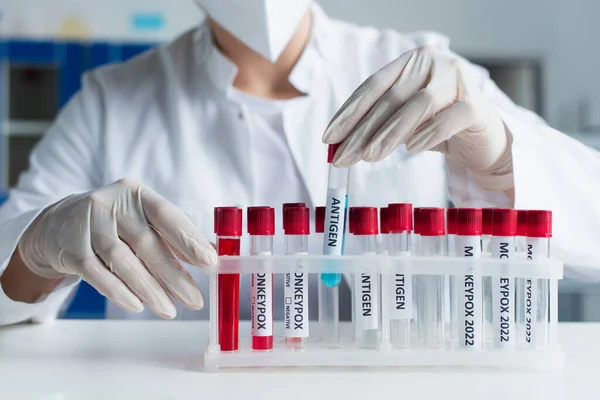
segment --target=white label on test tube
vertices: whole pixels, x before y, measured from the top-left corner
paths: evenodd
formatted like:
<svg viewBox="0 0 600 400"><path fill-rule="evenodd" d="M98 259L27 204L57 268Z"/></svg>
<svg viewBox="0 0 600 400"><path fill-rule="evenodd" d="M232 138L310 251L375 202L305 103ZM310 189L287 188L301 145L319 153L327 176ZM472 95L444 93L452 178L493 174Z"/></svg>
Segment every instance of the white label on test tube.
<svg viewBox="0 0 600 400"><path fill-rule="evenodd" d="M284 280L284 288L285 308L284 312L285 332L285 337L309 337L309 323L308 308L306 302L308 291L308 280L306 274L302 273L286 273ZM299 255L305 255L308 253L295 253Z"/></svg>
<svg viewBox="0 0 600 400"><path fill-rule="evenodd" d="M271 273L256 273L251 275L251 314L252 336L273 336L273 286ZM257 255L272 255L272 252L261 252Z"/></svg>
<svg viewBox="0 0 600 400"><path fill-rule="evenodd" d="M328 188L327 197L325 221L325 228L323 246L323 255L343 255L345 221L347 204L347 193L345 189Z"/></svg>
<svg viewBox="0 0 600 400"><path fill-rule="evenodd" d="M507 277L498 277L493 279L492 295L493 307L493 342L495 348L512 348L515 344L515 303L514 280ZM514 258L516 254L515 241L515 236L491 236L491 252L492 258L499 259L510 259Z"/></svg>
<svg viewBox="0 0 600 400"><path fill-rule="evenodd" d="M358 330L374 330L379 328L379 282L376 274L366 273L355 274L355 288L354 292L355 296L356 320ZM375 252L370 253L362 253L363 256L376 256Z"/></svg>
<svg viewBox="0 0 600 400"><path fill-rule="evenodd" d="M457 277L458 285L458 302L457 306L458 318L458 343L460 347L467 348L481 348L482 338L482 321L483 317L482 302L482 285L481 276L473 275L466 275L463 277ZM481 258L481 244L479 236L467 236L457 235L455 239L457 257L464 257Z"/></svg>
<svg viewBox="0 0 600 400"><path fill-rule="evenodd" d="M538 313L538 284L536 279L527 278L525 280L524 297L523 301L524 303L525 317L523 333L524 337L524 343L526 348L536 348ZM548 258L547 251L547 239L543 238L528 238L526 239L527 257L528 260L536 260Z"/></svg>

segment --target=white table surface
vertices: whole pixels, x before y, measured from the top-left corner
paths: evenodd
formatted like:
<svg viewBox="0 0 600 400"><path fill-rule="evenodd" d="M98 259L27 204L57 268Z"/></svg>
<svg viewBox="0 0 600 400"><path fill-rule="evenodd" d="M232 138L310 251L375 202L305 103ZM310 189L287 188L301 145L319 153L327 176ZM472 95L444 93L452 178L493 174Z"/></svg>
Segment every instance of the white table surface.
<svg viewBox="0 0 600 400"><path fill-rule="evenodd" d="M500 399L505 400L600 399L600 324L560 324L560 338L566 353L566 364L563 373L530 373L518 372L415 369L359 369L260 371L231 371L219 373L203 372L203 355L207 340L207 322L143 321L58 321L47 325L22 325L0 329L0 400L34 399L39 400L108 399L112 400L205 399L252 399L313 400L317 398L348 399L421 399L467 400Z"/></svg>

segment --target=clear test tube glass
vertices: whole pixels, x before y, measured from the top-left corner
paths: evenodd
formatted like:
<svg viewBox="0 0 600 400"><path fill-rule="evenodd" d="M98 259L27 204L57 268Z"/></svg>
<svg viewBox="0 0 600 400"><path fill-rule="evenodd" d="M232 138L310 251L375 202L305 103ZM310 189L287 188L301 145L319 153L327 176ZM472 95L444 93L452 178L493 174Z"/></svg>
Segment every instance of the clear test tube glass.
<svg viewBox="0 0 600 400"><path fill-rule="evenodd" d="M387 281L382 283L390 287L390 298L382 300L388 302L390 321L390 339L392 347L405 349L410 347L411 337L411 326L413 318L413 301L412 278L411 274L400 274L396 273ZM412 209L412 205L407 203L397 203L388 205L388 222L387 227L389 231L388 240L388 244L389 254L393 256L410 256L410 232L413 214Z"/></svg>
<svg viewBox="0 0 600 400"><path fill-rule="evenodd" d="M322 254L322 247L324 230L325 212L326 211L324 206L317 206L315 209L315 226L314 233L309 239L309 241L314 239L313 243L317 243L318 250L317 254Z"/></svg>
<svg viewBox="0 0 600 400"><path fill-rule="evenodd" d="M284 279L284 318L286 347L297 350L302 350L306 348L306 343L309 336L309 314L308 276L304 273L286 273ZM309 209L305 207L287 207L284 211L283 221L284 233L284 251L286 255L308 255L308 238L310 231L310 218Z"/></svg>
<svg viewBox="0 0 600 400"><path fill-rule="evenodd" d="M447 247L448 255L450 258L454 256L455 245L454 241L456 237L457 231L457 222L458 208L448 208L446 212L446 216L447 236L446 234L447 242Z"/></svg>
<svg viewBox="0 0 600 400"><path fill-rule="evenodd" d="M414 288L417 292L417 330L419 343L424 347L437 349L445 347L445 336L444 305L445 293L444 276L426 275L414 275ZM420 255L425 257L444 256L445 234L444 208L421 208L419 212Z"/></svg>
<svg viewBox="0 0 600 400"><path fill-rule="evenodd" d="M416 256L421 255L421 250L420 246L421 242L420 231L420 214L421 208L414 208L413 213L413 220L414 228L413 232L411 236L411 255Z"/></svg>
<svg viewBox="0 0 600 400"><path fill-rule="evenodd" d="M453 280L452 277L448 277L445 281L446 294L445 307L445 311L446 325L450 332L453 332L453 324L455 325L457 320L456 311L456 306L457 300L456 296L457 292L451 288ZM455 257L455 241L457 230L457 216L458 208L448 208L446 211L446 248L449 257ZM456 338L455 334L449 334L445 336L451 345L452 338Z"/></svg>
<svg viewBox="0 0 600 400"><path fill-rule="evenodd" d="M486 329L484 333L484 343L493 343L493 348L514 348L516 341L515 298L515 280L508 277L497 277L492 279L492 310L486 310ZM491 242L491 258L509 260L516 258L516 247L515 236L517 232L517 211L513 209L494 209L493 216L493 226ZM491 327L487 326L490 319L492 322ZM487 315L488 311L492 315Z"/></svg>
<svg viewBox="0 0 600 400"><path fill-rule="evenodd" d="M457 326L456 332L457 338L456 343L459 348L482 349L483 320L482 281L481 272L474 271L470 274L454 277L452 286L457 290ZM456 257L475 258L481 258L482 209L473 208L460 208L457 215L457 233L455 243L455 251Z"/></svg>
<svg viewBox="0 0 600 400"><path fill-rule="evenodd" d="M524 344L526 348L546 349L548 344L549 322L549 281L546 279L527 279L525 282L525 292L521 304L524 309L525 320L522 328ZM550 258L550 239L552 236L552 212L545 210L528 210L528 234L526 243L527 247L527 259L532 261Z"/></svg>
<svg viewBox="0 0 600 400"><path fill-rule="evenodd" d="M388 207L380 207L379 213L380 235L378 239L378 249L377 254L389 254L389 247L388 236L389 232L388 223Z"/></svg>
<svg viewBox="0 0 600 400"><path fill-rule="evenodd" d="M482 257L487 257L491 254L490 249L491 237L492 233L493 221L493 208L482 208L482 223L481 246Z"/></svg>
<svg viewBox="0 0 600 400"><path fill-rule="evenodd" d="M251 276L251 323L252 345L252 350L271 350L273 347L273 273L253 273ZM247 226L250 237L250 255L271 256L273 251L273 237L275 230L275 212L274 208L268 207L248 207L247 212Z"/></svg>
<svg viewBox="0 0 600 400"><path fill-rule="evenodd" d="M517 253L521 255L525 255L527 250L526 242L528 222L528 210L517 210L517 235L515 239L516 243L516 249Z"/></svg>
<svg viewBox="0 0 600 400"><path fill-rule="evenodd" d="M328 346L335 346L338 344L339 330L339 310L338 287L327 286L323 282L319 282L318 288L319 324L321 342ZM315 235L319 244L322 244L325 221L325 207L316 207L315 212Z"/></svg>
<svg viewBox="0 0 600 400"><path fill-rule="evenodd" d="M354 273L354 308L357 348L376 349L380 342L380 312L379 299L380 279L378 274L370 273ZM376 207L356 207L351 222L353 226L353 254L365 256L373 256L377 254L378 218L378 211Z"/></svg>
<svg viewBox="0 0 600 400"><path fill-rule="evenodd" d="M240 274L218 274L218 334L221 351L236 351L239 347L239 310ZM238 208L228 207L220 207L217 213L216 233L217 235L217 250L219 256L240 256L240 240L242 233L242 210Z"/></svg>
<svg viewBox="0 0 600 400"><path fill-rule="evenodd" d="M483 327L484 333L482 337L490 344L492 339L491 337L492 321L492 310L493 306L492 301L493 294L491 277L482 277L483 303ZM493 227L493 208L482 208L482 224L481 247L481 257L486 258L491 257L491 239Z"/></svg>

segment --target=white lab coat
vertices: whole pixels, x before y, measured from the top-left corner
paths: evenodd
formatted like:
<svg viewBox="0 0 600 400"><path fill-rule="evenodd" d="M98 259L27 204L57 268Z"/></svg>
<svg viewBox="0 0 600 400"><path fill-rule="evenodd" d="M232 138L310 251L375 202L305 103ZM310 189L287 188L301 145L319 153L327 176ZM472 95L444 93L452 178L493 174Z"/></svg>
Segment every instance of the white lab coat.
<svg viewBox="0 0 600 400"><path fill-rule="evenodd" d="M205 236L213 238L212 209L216 206L280 205L284 202L306 201L311 207L324 204L327 182L326 148L320 138L331 117L356 87L371 74L409 49L428 43L447 49L447 40L441 35L430 33L408 35L362 27L331 20L314 5L312 39L290 76L291 83L308 97L282 109L282 125L288 149L264 164L249 152L251 135L261 131L248 108L232 100L232 82L237 69L212 45L210 32L205 25L186 33L171 43L146 53L122 65L104 67L85 76L83 88L61 114L32 154L30 167L0 210L0 273L5 268L22 232L42 208L70 194L92 190L124 177L140 179L186 212ZM498 108L514 138L513 149L516 195L515 208L554 210L554 253L574 268L570 271L586 278L600 277L594 235L600 228L600 159L597 152L545 125L536 115L514 105L494 84L483 69L472 66L484 92ZM379 206L392 202L410 202L419 206L446 206L448 195L457 206L512 206L506 194L485 192L458 165L446 164L443 155L436 153L409 154L402 148L378 164L361 163L352 168L350 204ZM54 318L77 283L74 278L46 298L33 305L13 302L0 291L0 324ZM270 172L275 189L267 200L254 190L257 175ZM111 302L107 306L108 317L151 318L149 310L139 315L121 312ZM208 312L189 311L178 305L178 318L204 318ZM295 167L297 175L278 179L277 164ZM204 274L195 268L191 272L204 292L208 293ZM287 198L285 189L302 187L303 198ZM276 238L277 248L281 252L281 237Z"/></svg>

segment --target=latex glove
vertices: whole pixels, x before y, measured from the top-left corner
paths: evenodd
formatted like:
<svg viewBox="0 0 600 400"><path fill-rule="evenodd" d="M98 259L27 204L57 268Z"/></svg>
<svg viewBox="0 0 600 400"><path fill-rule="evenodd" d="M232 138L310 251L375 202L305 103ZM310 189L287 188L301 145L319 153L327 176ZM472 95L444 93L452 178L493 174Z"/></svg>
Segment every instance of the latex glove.
<svg viewBox="0 0 600 400"><path fill-rule="evenodd" d="M85 194L71 196L45 209L24 232L18 246L23 262L34 273L47 279L60 279L73 274L80 277L94 287L103 295L127 311L142 312L144 304L162 318L175 318L176 310L169 294L191 309L202 309L203 297L193 279L177 259L199 266L214 266L217 261L217 255L211 244L198 232L188 217L175 206L138 181L123 180Z"/></svg>
<svg viewBox="0 0 600 400"><path fill-rule="evenodd" d="M361 160L376 162L382 160L404 144L409 152L436 151L444 153L448 159L456 162L471 172L474 177L486 190L505 190L513 187L511 139L498 112L485 97L477 85L476 78L470 75L467 62L430 46L425 46L407 52L368 78L351 96L333 118L323 137L323 141L328 144L342 143L332 163L339 167L348 167Z"/></svg>

